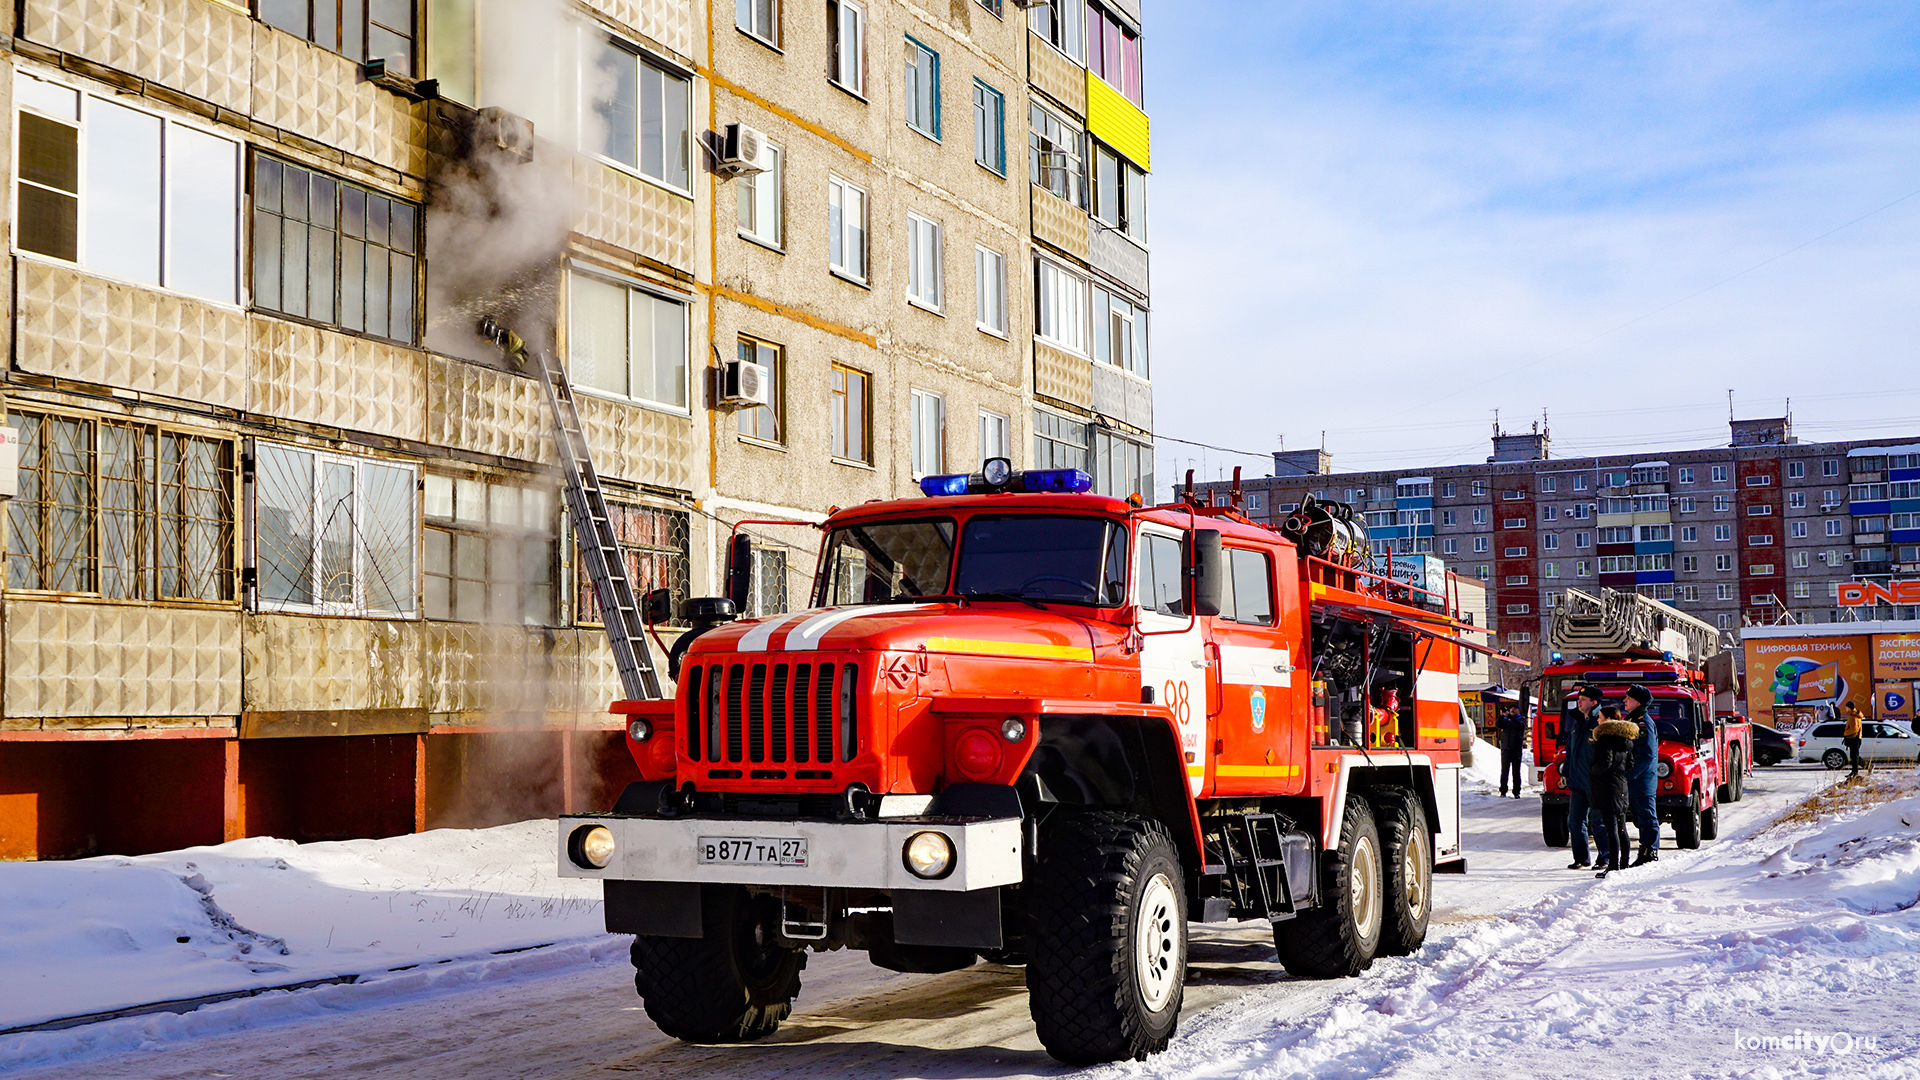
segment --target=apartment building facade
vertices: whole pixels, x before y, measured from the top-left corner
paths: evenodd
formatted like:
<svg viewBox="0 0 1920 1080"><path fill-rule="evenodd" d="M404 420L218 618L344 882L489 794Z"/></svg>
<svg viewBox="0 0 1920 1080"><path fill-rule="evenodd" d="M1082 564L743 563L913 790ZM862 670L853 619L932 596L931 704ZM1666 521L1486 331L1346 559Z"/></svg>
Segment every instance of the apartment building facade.
<svg viewBox="0 0 1920 1080"><path fill-rule="evenodd" d="M1308 495L1351 504L1363 515L1376 553L1433 553L1459 574L1488 583L1488 619L1504 649L1538 663L1552 613L1566 587L1637 589L1728 630L1758 623L1920 618L1913 606L1846 607L1837 602L1841 584L1920 573L1920 449L1909 438L1805 443L1794 438L1789 418L1732 421L1729 445L1706 449L1554 460L1547 431L1495 435L1494 452L1484 463L1422 470L1335 473L1324 450L1276 453L1275 475L1243 483L1243 503L1253 519L1278 524ZM1216 503L1228 500L1230 484L1210 483L1200 487Z"/></svg>
<svg viewBox="0 0 1920 1080"><path fill-rule="evenodd" d="M563 516L541 388L471 333L480 315L499 317L565 362L636 585L684 597L718 592L722 541L742 519L757 536L755 614L805 606L819 519L830 506L915 493L920 474L970 470L992 452L1023 466L1073 460L1117 491L1112 444L1149 430L1144 231L1129 237L1126 206L1145 210L1138 11L1067 0L1034 8L964 0L932 10L896 1L378 0L343 7L311 0L27 0L13 13L0 81L10 127L7 424L19 446L18 494L8 505L0 723L0 858L150 850L263 833L309 840L498 821L604 800L624 776L623 735L602 710L619 688ZM772 374L768 406L724 402L724 372L740 359ZM764 132L767 148L739 177L717 171L731 123ZM1122 312L1129 348L1110 343Z"/></svg>

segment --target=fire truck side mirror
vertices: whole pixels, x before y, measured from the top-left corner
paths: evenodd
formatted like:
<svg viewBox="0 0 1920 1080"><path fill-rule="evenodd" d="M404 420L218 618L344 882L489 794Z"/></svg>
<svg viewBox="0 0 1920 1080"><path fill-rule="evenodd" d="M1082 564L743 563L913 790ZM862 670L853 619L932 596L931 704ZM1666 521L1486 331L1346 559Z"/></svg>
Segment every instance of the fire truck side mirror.
<svg viewBox="0 0 1920 1080"><path fill-rule="evenodd" d="M1192 602L1191 609L1194 614L1202 616L1218 616L1222 610L1226 572L1226 560L1220 532L1216 530L1196 530L1193 535Z"/></svg>
<svg viewBox="0 0 1920 1080"><path fill-rule="evenodd" d="M736 612L748 612L752 586L752 540L750 535L744 532L735 532L730 539L726 560L724 596L732 601Z"/></svg>

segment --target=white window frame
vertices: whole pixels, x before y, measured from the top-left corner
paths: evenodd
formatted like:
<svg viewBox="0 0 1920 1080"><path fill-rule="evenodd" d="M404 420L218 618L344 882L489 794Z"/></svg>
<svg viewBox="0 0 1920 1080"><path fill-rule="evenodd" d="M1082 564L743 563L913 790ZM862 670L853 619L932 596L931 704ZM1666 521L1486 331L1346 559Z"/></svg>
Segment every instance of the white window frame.
<svg viewBox="0 0 1920 1080"><path fill-rule="evenodd" d="M915 481L927 476L943 473L946 464L945 404L944 395L931 391L910 387L909 420L910 473ZM931 431L927 426L931 421Z"/></svg>
<svg viewBox="0 0 1920 1080"><path fill-rule="evenodd" d="M979 415L979 442L977 455L982 462L991 457L1003 457L1011 461L1012 447L1010 417L981 408Z"/></svg>
<svg viewBox="0 0 1920 1080"><path fill-rule="evenodd" d="M829 28L829 47L838 47L829 58L828 82L859 97L865 99L865 62L867 17L864 6L854 0L828 0L827 7L831 17L837 20L836 25ZM852 31L850 42L847 31L850 24ZM850 71L852 78L846 78Z"/></svg>
<svg viewBox="0 0 1920 1080"><path fill-rule="evenodd" d="M266 448L307 456L312 460L311 521L315 600L310 603L266 598L257 579L264 576L258 526L262 480L256 475L247 492L247 533L250 565L255 568L256 583L251 589L254 610L265 612L290 612L410 620L420 619L419 581L421 572L421 509L419 503L420 467L414 462L329 452L297 445L260 441L254 445L256 461ZM406 488L409 519L394 550L405 550L408 560L407 577L402 586L405 606L399 610L374 609L367 606L367 472L370 467L391 468L410 475ZM323 601L325 586L320 578L326 527L324 499L324 464L343 464L352 468L354 480L350 526L353 549L351 557L352 595L349 601Z"/></svg>
<svg viewBox="0 0 1920 1080"><path fill-rule="evenodd" d="M836 275L861 285L867 285L871 252L868 240L871 234L869 222L870 198L867 190L837 176L830 175L828 184L829 230L828 262L830 271ZM833 249L836 238L831 216L837 200L840 213L840 222L837 239L842 255L840 263L834 263ZM851 265L845 257L852 245L852 232L857 229L859 236L860 258L858 267ZM858 197L859 211L857 224L851 221L847 209L847 201L850 194Z"/></svg>
<svg viewBox="0 0 1920 1080"><path fill-rule="evenodd" d="M1723 553L1715 556L1715 572L1730 572L1733 568L1732 558L1731 554Z"/></svg>
<svg viewBox="0 0 1920 1080"><path fill-rule="evenodd" d="M1008 327L1006 258L1001 252L976 244L976 329L1003 338L1008 337Z"/></svg>
<svg viewBox="0 0 1920 1080"><path fill-rule="evenodd" d="M568 270L568 368L570 385L577 393L631 403L653 410L685 415L691 414L692 385L696 371L691 354L690 317L691 306L687 299L614 275L573 267ZM627 297L626 393L622 393L572 381L574 343L572 333L574 315L572 296L573 280L584 278L625 290ZM683 400L679 402L658 401L649 396L633 393L636 379L635 322L632 312L637 296L679 308ZM657 360L650 352L658 337L647 342L650 359ZM652 377L654 370L651 366L647 376Z"/></svg>
<svg viewBox="0 0 1920 1080"><path fill-rule="evenodd" d="M737 180L738 216L751 217L750 221L738 224L738 236L776 250L784 250L784 152L780 146L770 143L763 143L760 163L765 169L761 172L742 175Z"/></svg>
<svg viewBox="0 0 1920 1080"><path fill-rule="evenodd" d="M1713 465L1711 468L1711 482L1718 483L1723 483L1728 481L1729 477L1729 468L1725 465Z"/></svg>
<svg viewBox="0 0 1920 1080"><path fill-rule="evenodd" d="M1731 541L1732 537L1731 525L1722 524L1714 525L1714 534L1713 539L1717 542L1726 542Z"/></svg>
<svg viewBox="0 0 1920 1080"><path fill-rule="evenodd" d="M909 34L904 36L905 58L903 64L903 118L910 129L936 142L941 142L941 94L940 55L931 48ZM922 99L914 93L923 78L930 80L929 92ZM931 115L918 116L922 103Z"/></svg>
<svg viewBox="0 0 1920 1080"><path fill-rule="evenodd" d="M908 267L906 297L909 303L937 314L944 313L944 236L941 222L910 211L907 223L908 234L907 253Z"/></svg>
<svg viewBox="0 0 1920 1080"><path fill-rule="evenodd" d="M604 153L604 147L585 147L593 158L611 167L665 189L691 198L694 194L692 185L700 167L694 151L694 82L675 65L663 60L636 43L596 29L583 28L582 62L578 64L578 98L582 120L593 113L597 100L593 95L604 86L605 79L592 59L602 47L629 54L635 64L634 137L635 162L629 163ZM679 152L685 159L687 180L685 185L677 184L671 176L657 176L645 171L646 79L650 69L663 80L674 80L684 85L684 99ZM662 151L663 167L671 152L663 142ZM593 129L582 124L582 135ZM663 100L662 116L667 109Z"/></svg>
<svg viewBox="0 0 1920 1080"><path fill-rule="evenodd" d="M775 49L779 49L779 33L781 0L736 0L736 28L745 34ZM767 26L763 29L751 24L756 23L763 10L767 16ZM746 25L740 21L743 16L747 19Z"/></svg>
<svg viewBox="0 0 1920 1080"><path fill-rule="evenodd" d="M1091 305L1090 284L1085 278L1050 260L1035 257L1035 335L1037 340L1079 356L1088 356L1090 352L1089 316ZM1070 329L1073 335L1070 339L1048 331Z"/></svg>

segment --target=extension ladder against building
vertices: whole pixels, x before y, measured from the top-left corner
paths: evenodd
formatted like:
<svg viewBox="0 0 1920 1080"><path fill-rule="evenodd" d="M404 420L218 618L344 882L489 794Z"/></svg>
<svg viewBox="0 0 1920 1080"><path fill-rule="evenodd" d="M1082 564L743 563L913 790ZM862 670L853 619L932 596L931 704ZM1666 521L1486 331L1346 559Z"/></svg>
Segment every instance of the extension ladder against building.
<svg viewBox="0 0 1920 1080"><path fill-rule="evenodd" d="M563 466L567 509L584 566L592 583L625 697L632 700L658 700L664 696L644 638L645 630L604 495L565 370L552 354L529 348L519 336L488 319L481 322L480 333L502 347L522 368L531 368L543 386L552 421L555 446Z"/></svg>

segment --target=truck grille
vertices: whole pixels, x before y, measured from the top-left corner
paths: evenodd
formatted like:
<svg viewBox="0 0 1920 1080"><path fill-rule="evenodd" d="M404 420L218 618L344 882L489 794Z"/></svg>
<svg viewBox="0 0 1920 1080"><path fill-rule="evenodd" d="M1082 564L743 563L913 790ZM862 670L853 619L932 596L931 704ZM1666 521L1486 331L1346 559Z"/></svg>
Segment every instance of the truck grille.
<svg viewBox="0 0 1920 1080"><path fill-rule="evenodd" d="M684 678L687 707L686 746L690 761L828 765L852 760L857 750L858 665L850 663L721 663L689 666ZM798 770L795 777L804 779L806 770Z"/></svg>

